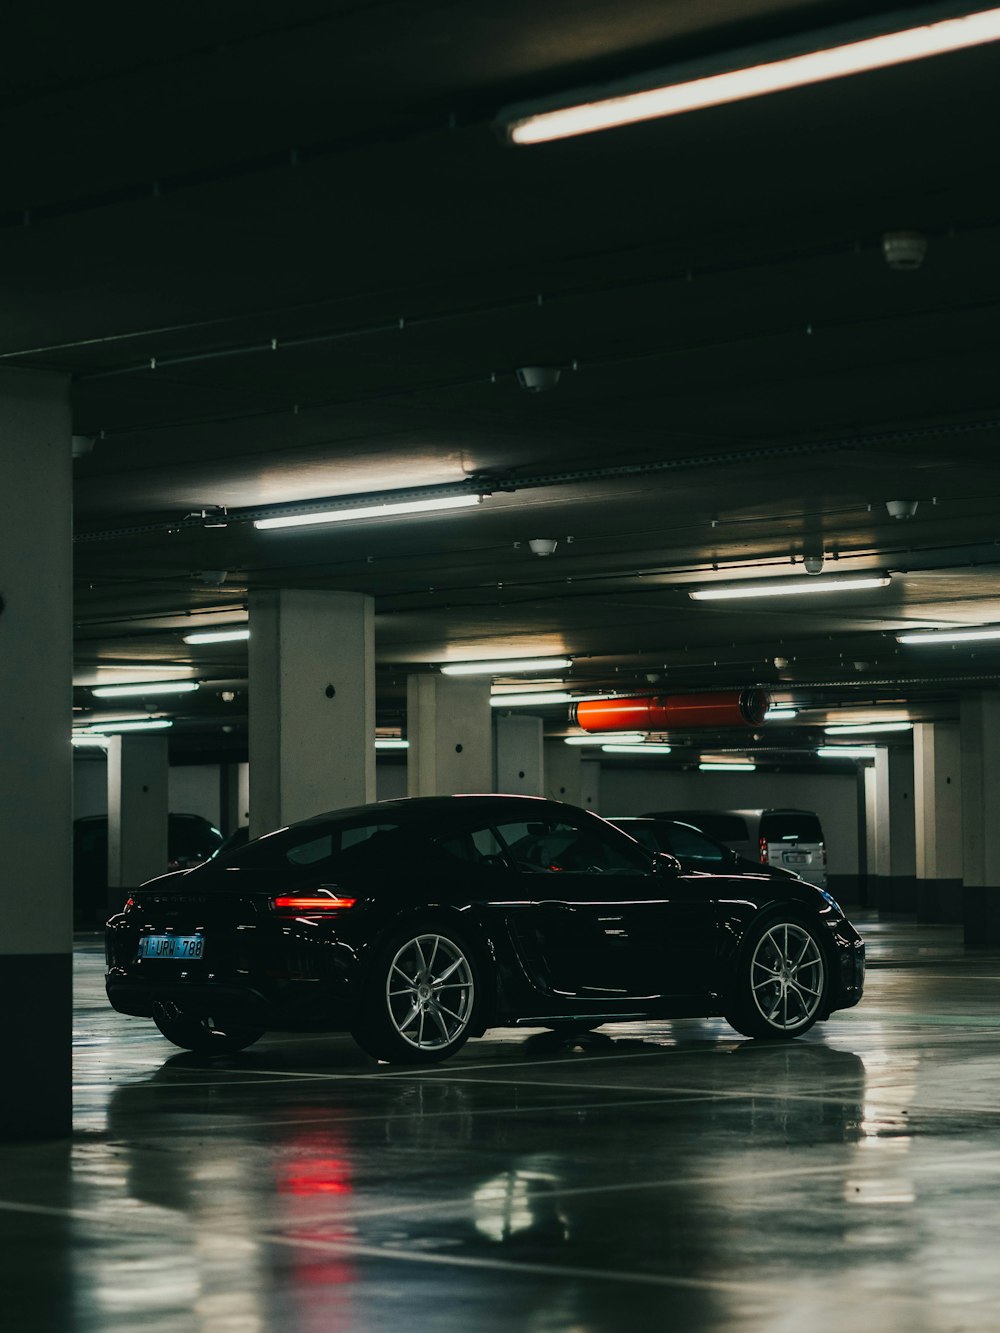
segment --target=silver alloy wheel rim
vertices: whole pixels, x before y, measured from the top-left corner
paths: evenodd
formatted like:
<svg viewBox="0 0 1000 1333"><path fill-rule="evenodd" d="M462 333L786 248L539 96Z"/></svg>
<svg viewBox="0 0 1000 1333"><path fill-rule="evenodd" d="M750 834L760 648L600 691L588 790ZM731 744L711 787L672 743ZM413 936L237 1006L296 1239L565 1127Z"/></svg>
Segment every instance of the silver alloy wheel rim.
<svg viewBox="0 0 1000 1333"><path fill-rule="evenodd" d="M427 1051L439 1050L449 1046L461 1037L469 1023L475 998L473 973L468 959L453 941L435 932L411 938L398 950L390 965L386 983L386 997L389 1017L398 1036L414 1049Z"/></svg>
<svg viewBox="0 0 1000 1333"><path fill-rule="evenodd" d="M794 923L782 922L771 927L759 940L752 956L750 969L751 991L756 1008L769 1026L776 1030L790 1032L802 1027L814 1017L822 999L825 977L825 966L820 946L808 930Z"/></svg>

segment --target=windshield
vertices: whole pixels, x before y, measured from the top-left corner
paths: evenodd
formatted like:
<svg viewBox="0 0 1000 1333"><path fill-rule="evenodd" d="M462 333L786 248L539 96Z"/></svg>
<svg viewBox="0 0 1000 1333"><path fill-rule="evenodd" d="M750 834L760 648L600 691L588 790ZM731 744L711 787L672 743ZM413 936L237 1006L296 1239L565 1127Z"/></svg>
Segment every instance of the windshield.
<svg viewBox="0 0 1000 1333"><path fill-rule="evenodd" d="M824 839L819 819L812 811L767 811L761 816L760 837L766 843L786 842L811 843L823 843Z"/></svg>

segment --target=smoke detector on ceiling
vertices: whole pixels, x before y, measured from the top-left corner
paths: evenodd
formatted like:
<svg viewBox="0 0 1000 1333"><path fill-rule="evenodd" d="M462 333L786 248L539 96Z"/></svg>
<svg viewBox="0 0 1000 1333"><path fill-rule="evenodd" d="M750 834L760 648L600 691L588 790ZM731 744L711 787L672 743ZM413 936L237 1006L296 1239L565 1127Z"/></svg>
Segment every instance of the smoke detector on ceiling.
<svg viewBox="0 0 1000 1333"><path fill-rule="evenodd" d="M821 552L805 554L803 562L806 572L812 575L819 574L822 570L824 566L824 554Z"/></svg>
<svg viewBox="0 0 1000 1333"><path fill-rule="evenodd" d="M541 557L547 557L552 555L556 550L558 543L558 539L551 539L538 538L534 539L529 539L528 544L530 551L535 555Z"/></svg>
<svg viewBox="0 0 1000 1333"><path fill-rule="evenodd" d="M895 271L914 271L922 265L927 252L928 240L924 233L912 230L886 231L882 237L882 252L888 266Z"/></svg>
<svg viewBox="0 0 1000 1333"><path fill-rule="evenodd" d="M531 393L543 392L554 388L560 379L561 369L556 366L526 366L517 368L515 372L518 382L522 388Z"/></svg>
<svg viewBox="0 0 1000 1333"><path fill-rule="evenodd" d="M885 502L886 508L890 516L898 520L909 519L915 515L919 502L915 500L890 500Z"/></svg>

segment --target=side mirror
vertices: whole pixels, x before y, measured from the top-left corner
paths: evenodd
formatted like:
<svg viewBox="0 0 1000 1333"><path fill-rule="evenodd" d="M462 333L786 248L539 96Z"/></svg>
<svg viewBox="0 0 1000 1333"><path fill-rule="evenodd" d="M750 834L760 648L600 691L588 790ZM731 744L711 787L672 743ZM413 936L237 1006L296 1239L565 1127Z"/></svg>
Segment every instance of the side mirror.
<svg viewBox="0 0 1000 1333"><path fill-rule="evenodd" d="M675 877L680 874L682 869L680 861L672 854L658 851L653 858L653 873L658 876L665 875Z"/></svg>

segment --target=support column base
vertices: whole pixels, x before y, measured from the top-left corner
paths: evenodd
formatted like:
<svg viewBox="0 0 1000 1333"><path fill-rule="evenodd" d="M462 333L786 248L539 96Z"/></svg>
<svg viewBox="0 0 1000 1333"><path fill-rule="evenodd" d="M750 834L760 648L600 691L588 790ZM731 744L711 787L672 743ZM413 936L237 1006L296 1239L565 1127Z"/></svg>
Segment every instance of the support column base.
<svg viewBox="0 0 1000 1333"><path fill-rule="evenodd" d="M917 882L915 876L868 876L869 906L876 906L881 912L905 914L915 913L917 909Z"/></svg>
<svg viewBox="0 0 1000 1333"><path fill-rule="evenodd" d="M1000 948L1000 886L972 886L966 885L964 889L964 942L966 948Z"/></svg>
<svg viewBox="0 0 1000 1333"><path fill-rule="evenodd" d="M0 955L0 1012L5 1015L3 1054L4 1071L0 1087L0 1141L37 1140L68 1137L72 1130L72 959L70 954Z"/></svg>
<svg viewBox="0 0 1000 1333"><path fill-rule="evenodd" d="M963 921L963 883L961 879L917 879L917 898L916 910L918 923L955 924Z"/></svg>

